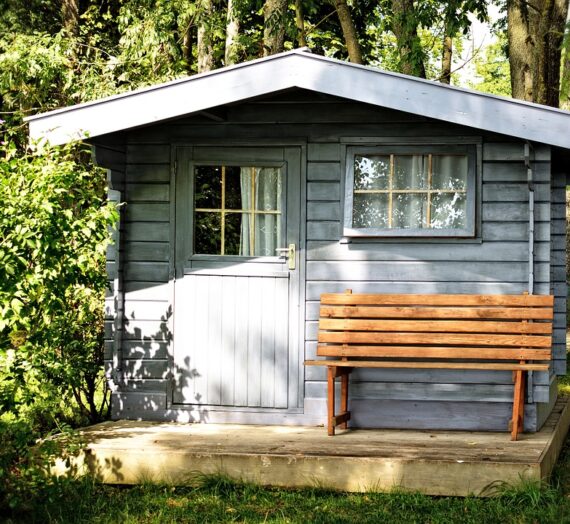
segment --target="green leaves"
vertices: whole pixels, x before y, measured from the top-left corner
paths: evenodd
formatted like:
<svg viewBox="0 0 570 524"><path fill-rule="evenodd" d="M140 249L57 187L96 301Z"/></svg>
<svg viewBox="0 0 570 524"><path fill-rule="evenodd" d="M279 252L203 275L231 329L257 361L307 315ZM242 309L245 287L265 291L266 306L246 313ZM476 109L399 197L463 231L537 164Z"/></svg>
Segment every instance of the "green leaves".
<svg viewBox="0 0 570 524"><path fill-rule="evenodd" d="M100 413L93 413L86 396L87 386L102 380L103 340L103 300L107 283L105 271L105 251L109 241L109 230L117 219L116 210L106 202L105 176L103 171L77 161L86 153L76 149L47 149L19 155L5 148L0 155L0 189L3 195L0 212L0 373L12 386L0 388L0 409L18 412L19 406L34 402L49 391L78 404L88 416L96 419Z"/></svg>

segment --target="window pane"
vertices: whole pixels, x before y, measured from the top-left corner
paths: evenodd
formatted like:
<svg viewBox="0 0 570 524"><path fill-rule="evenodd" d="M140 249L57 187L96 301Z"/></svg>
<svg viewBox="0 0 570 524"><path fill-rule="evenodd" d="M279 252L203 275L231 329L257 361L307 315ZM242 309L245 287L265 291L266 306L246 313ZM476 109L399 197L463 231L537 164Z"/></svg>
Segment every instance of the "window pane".
<svg viewBox="0 0 570 524"><path fill-rule="evenodd" d="M243 234L242 219L243 215L240 213L225 213L225 244L224 255L239 255L244 254L248 255L249 253L241 253L242 245L241 239Z"/></svg>
<svg viewBox="0 0 570 524"><path fill-rule="evenodd" d="M281 219L281 215L271 214L257 214L255 217L256 225L255 229L254 250L254 256L276 256L276 249L282 247L281 242L281 229L280 225Z"/></svg>
<svg viewBox="0 0 570 524"><path fill-rule="evenodd" d="M361 194L355 193L353 201L353 218L352 222L354 228L386 228L389 226L388 219L388 202L389 198L388 194Z"/></svg>
<svg viewBox="0 0 570 524"><path fill-rule="evenodd" d="M255 209L263 211L280 210L281 206L282 187L281 172L281 168L263 168L257 169L256 184L256 204Z"/></svg>
<svg viewBox="0 0 570 524"><path fill-rule="evenodd" d="M432 189L458 190L465 190L467 186L468 163L467 156L435 155L432 158Z"/></svg>
<svg viewBox="0 0 570 524"><path fill-rule="evenodd" d="M219 209L221 206L221 167L217 166L197 166L195 169L195 208Z"/></svg>
<svg viewBox="0 0 570 524"><path fill-rule="evenodd" d="M467 223L466 211L467 207L467 199L465 193L433 193L431 197L431 227L435 229L456 229L465 228Z"/></svg>
<svg viewBox="0 0 570 524"><path fill-rule="evenodd" d="M241 186L245 184L246 188L245 191L247 192L251 191L251 183L246 174L245 177L241 175L241 167L226 166L225 170L225 199L226 209L243 209L242 197L244 190Z"/></svg>
<svg viewBox="0 0 570 524"><path fill-rule="evenodd" d="M428 167L427 156L417 155L395 155L394 161L393 189L397 190L414 189L427 189L428 173Z"/></svg>
<svg viewBox="0 0 570 524"><path fill-rule="evenodd" d="M427 194L423 193L413 193L399 194L395 193L393 196L392 223L392 228L413 229L419 229L427 227Z"/></svg>
<svg viewBox="0 0 570 524"><path fill-rule="evenodd" d="M388 189L389 185L390 167L390 156L364 156L356 155L354 159L354 190L372 189L383 190Z"/></svg>
<svg viewBox="0 0 570 524"><path fill-rule="evenodd" d="M221 214L212 212L195 212L194 242L194 254L221 254Z"/></svg>

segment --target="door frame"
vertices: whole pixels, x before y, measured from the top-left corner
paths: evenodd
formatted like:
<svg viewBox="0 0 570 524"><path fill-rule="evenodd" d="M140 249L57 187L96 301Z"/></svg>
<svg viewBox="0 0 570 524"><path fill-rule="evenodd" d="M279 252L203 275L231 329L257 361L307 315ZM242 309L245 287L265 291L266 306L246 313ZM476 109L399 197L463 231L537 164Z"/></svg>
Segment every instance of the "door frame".
<svg viewBox="0 0 570 524"><path fill-rule="evenodd" d="M307 146L305 140L278 141L256 140L255 144L250 141L228 141L223 143L212 141L189 144L185 142L171 144L171 159L170 238L171 243L170 256L170 292L174 315L176 310L175 291L175 281L182 276L189 246L187 241L181 244L179 237L179 228L190 215L176 202L188 195L189 172L188 168L194 160L194 151L207 148L228 150L229 155L224 155L219 161L236 162L247 161L253 151L263 151L271 156L273 151L281 150L285 161L292 161L287 156L287 150L297 156L299 164L298 196L295 205L299 218L297 257L297 272L295 296L290 296L289 339L297 345L293 355L289 355L290 365L288 376L288 396L297 400L285 409L263 408L247 408L218 406L208 407L211 412L219 412L223 416L223 412L248 412L259 416L259 423L263 423L263 414L273 415L277 412L294 414L303 413L304 393L305 318L306 272L306 192ZM167 409L195 411L196 405L191 404L174 404L173 399L174 390L176 386L174 372L174 345L177 338L173 328L172 340L168 345L168 374L166 404ZM288 193L287 200L287 214L291 213L290 198ZM257 161L261 163L265 160L271 161L262 155ZM294 355L295 367L291 366ZM231 155L240 152L237 158ZM201 158L197 161L207 160ZM287 187L289 193L289 183Z"/></svg>

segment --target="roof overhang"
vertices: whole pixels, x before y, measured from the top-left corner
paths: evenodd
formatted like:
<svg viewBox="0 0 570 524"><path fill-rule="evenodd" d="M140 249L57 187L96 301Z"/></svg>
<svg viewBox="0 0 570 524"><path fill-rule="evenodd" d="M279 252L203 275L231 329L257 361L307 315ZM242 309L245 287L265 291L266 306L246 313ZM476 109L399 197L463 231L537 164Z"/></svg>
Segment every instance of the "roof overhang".
<svg viewBox="0 0 570 524"><path fill-rule="evenodd" d="M314 55L306 50L296 50L135 91L28 117L30 139L36 140L44 138L56 145L148 125L291 88L299 88L401 111L469 127L570 149L570 113L558 109L454 87L435 82Z"/></svg>

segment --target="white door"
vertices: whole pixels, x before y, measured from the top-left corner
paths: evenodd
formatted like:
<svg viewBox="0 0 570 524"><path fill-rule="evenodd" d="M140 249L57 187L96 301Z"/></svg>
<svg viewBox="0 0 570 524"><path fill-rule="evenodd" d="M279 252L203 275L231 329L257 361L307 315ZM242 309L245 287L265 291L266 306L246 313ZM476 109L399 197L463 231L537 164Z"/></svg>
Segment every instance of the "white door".
<svg viewBox="0 0 570 524"><path fill-rule="evenodd" d="M202 147L198 148L179 148L177 158L176 219L176 250L177 254L174 315L173 403L220 409L272 410L298 408L301 365L298 351L299 273L298 254L300 219L300 148L218 148Z"/></svg>

